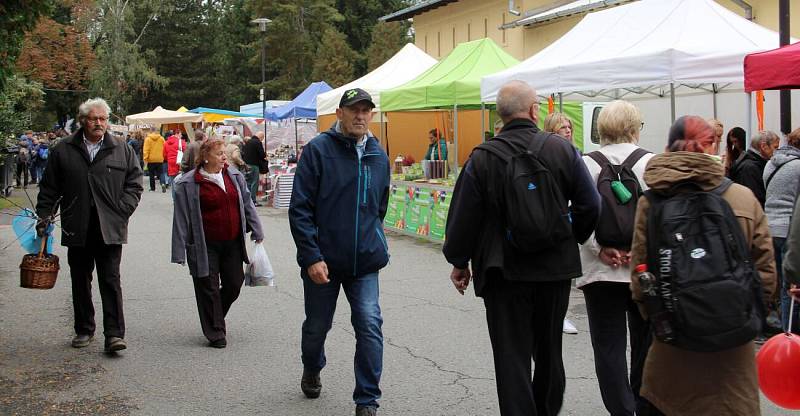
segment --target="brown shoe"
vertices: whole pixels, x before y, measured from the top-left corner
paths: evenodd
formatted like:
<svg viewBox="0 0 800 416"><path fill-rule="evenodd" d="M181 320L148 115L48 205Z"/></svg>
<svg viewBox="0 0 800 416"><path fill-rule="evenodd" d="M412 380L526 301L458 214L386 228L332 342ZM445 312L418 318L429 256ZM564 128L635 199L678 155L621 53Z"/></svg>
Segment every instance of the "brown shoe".
<svg viewBox="0 0 800 416"><path fill-rule="evenodd" d="M70 345L74 348L82 348L86 347L90 344L93 339L93 335L83 334L77 334L72 340Z"/></svg>
<svg viewBox="0 0 800 416"><path fill-rule="evenodd" d="M124 339L117 337L107 337L105 341L105 352L109 353L116 352L121 350L125 350L127 347Z"/></svg>

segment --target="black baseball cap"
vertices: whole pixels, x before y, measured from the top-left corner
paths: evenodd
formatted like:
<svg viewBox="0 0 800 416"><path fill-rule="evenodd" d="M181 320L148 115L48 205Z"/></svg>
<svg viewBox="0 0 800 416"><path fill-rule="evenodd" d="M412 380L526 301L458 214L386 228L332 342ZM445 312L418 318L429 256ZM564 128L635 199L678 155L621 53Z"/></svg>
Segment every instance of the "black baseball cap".
<svg viewBox="0 0 800 416"><path fill-rule="evenodd" d="M375 109L375 105L372 99L371 95L362 89L358 88L353 88L345 91L340 100L339 108L350 106L356 103L361 101L365 101L369 103Z"/></svg>

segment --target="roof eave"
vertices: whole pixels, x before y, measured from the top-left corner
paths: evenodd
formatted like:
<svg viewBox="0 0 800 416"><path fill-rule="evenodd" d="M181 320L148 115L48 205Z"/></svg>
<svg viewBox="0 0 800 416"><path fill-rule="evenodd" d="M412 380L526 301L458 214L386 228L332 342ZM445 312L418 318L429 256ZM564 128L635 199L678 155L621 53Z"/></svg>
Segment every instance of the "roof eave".
<svg viewBox="0 0 800 416"><path fill-rule="evenodd" d="M457 1L458 0L427 0L420 3L381 17L377 20L386 22L401 21L411 18L415 16Z"/></svg>

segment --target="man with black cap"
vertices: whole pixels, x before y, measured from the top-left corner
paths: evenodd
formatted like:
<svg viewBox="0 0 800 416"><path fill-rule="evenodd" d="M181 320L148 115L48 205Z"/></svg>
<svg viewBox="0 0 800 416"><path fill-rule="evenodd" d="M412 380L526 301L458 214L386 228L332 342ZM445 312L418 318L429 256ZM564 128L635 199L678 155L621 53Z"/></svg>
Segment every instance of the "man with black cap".
<svg viewBox="0 0 800 416"><path fill-rule="evenodd" d="M332 128L313 139L304 148L296 169L289 213L291 231L297 247L297 258L304 286L305 318L302 327L301 347L303 370L301 389L308 398L318 398L321 390L320 372L326 363L324 344L326 336L331 327L339 291L344 290L351 307L351 319L356 337L355 368L356 387L353 394L357 416L375 415L381 393L379 386L382 369L383 353L382 320L379 303L378 271L388 263L388 248L383 230L383 221L388 203L390 176L389 158L368 128L375 106L370 95L364 90L356 88L345 91L336 110L337 121Z"/></svg>

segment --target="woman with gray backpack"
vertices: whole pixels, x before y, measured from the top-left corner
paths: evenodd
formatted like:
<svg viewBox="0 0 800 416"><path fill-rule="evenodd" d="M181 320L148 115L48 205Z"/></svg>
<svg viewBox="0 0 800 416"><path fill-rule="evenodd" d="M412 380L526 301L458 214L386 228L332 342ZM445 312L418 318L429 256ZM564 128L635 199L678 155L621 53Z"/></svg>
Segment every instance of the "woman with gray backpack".
<svg viewBox="0 0 800 416"><path fill-rule="evenodd" d="M626 101L617 100L605 106L600 113L597 122L601 148L582 157L598 189L603 205L595 232L580 248L583 275L575 285L582 290L586 303L596 373L604 406L610 415L634 415L637 409L643 366L650 340L649 329L630 296L630 270L629 253L638 198L646 187L643 178L645 166L654 155L638 146L643 117L637 107ZM626 357L628 339L630 339L630 377Z"/></svg>
<svg viewBox="0 0 800 416"><path fill-rule="evenodd" d="M645 362L640 393L645 405L637 415L760 415L754 340L761 328L765 302L775 292L775 267L772 243L766 218L759 202L750 190L725 178L723 165L708 153L713 151L715 138L713 128L700 116L683 116L675 122L669 132L667 151L651 158L644 173L645 184L650 188L638 202L630 262L638 269L631 276L631 293L653 328L653 339Z"/></svg>

